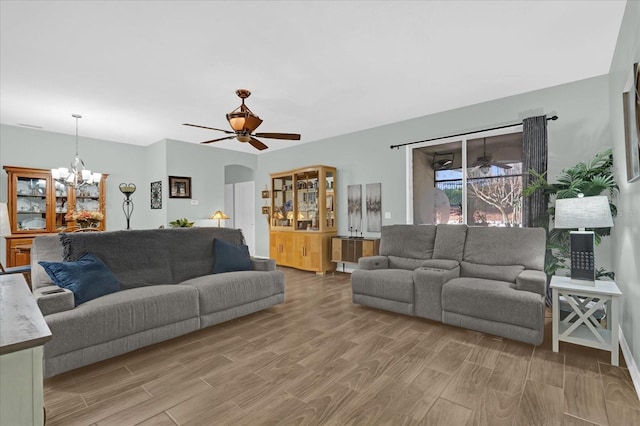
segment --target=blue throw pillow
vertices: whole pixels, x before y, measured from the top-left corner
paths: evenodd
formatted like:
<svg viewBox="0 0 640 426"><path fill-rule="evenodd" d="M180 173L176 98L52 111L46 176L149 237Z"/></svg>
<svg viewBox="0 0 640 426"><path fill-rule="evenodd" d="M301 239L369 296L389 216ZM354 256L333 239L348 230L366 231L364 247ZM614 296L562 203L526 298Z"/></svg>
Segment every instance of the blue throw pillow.
<svg viewBox="0 0 640 426"><path fill-rule="evenodd" d="M116 292L120 290L120 283L117 278L107 266L98 258L94 254L86 253L77 260L68 262L56 262L42 261L38 262L45 270L56 286L72 290L76 306L104 295Z"/></svg>
<svg viewBox="0 0 640 426"><path fill-rule="evenodd" d="M248 246L240 244L239 246L220 239L214 239L214 265L213 272L214 274L226 272L253 270L253 266L249 253Z"/></svg>

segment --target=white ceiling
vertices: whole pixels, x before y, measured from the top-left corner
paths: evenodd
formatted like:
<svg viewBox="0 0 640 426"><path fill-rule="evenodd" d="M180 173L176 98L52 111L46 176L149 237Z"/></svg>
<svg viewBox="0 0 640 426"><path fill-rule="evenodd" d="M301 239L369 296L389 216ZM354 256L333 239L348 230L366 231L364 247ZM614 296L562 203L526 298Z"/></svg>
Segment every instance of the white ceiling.
<svg viewBox="0 0 640 426"><path fill-rule="evenodd" d="M246 104L265 121L258 131L302 133L302 142L262 139L273 150L464 106L608 73L625 5L625 1L330 1L235 1L0 1L0 120L3 124L37 126L48 131L75 134L74 112L83 115L78 127L81 136L145 146L165 138L198 143L224 134L180 125L186 122L227 129L225 114L241 104L234 92L239 87L253 91ZM257 153L250 145L232 140L214 144L219 147Z"/></svg>

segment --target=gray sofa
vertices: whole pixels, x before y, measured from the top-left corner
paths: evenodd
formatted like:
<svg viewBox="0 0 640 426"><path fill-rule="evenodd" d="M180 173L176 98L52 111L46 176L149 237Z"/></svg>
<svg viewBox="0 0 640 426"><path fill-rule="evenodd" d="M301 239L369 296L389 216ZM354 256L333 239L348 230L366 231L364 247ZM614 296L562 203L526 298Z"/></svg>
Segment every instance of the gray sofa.
<svg viewBox="0 0 640 426"><path fill-rule="evenodd" d="M545 242L546 236L543 228L523 228L469 227L461 225L392 225L382 228L380 255L360 258L358 265L351 278L353 302L403 314L417 316L536 345L543 342L545 297L547 277L544 272Z"/></svg>
<svg viewBox="0 0 640 426"><path fill-rule="evenodd" d="M35 237L31 253L32 281L35 297L53 336L44 346L44 376L48 377L235 318L252 313L283 302L285 289L284 274L276 269L274 261L269 259L251 259L252 270L228 272L213 274L214 256L214 238L237 244L243 243L244 239L240 230L221 228L189 228L83 233L74 233ZM73 293L68 290L59 291L38 261L70 261L80 258L84 253L91 253L104 262L120 282L120 291L102 296L75 306Z"/></svg>

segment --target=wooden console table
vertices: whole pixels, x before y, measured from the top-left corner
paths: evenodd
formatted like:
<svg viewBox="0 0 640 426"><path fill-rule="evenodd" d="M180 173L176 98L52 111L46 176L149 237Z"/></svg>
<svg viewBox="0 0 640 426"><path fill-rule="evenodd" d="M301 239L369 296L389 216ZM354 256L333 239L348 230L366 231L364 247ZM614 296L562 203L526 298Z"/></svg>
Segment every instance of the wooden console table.
<svg viewBox="0 0 640 426"><path fill-rule="evenodd" d="M43 346L51 337L51 333L34 299L21 274L0 275L0 372L0 425L43 425L45 420L43 390Z"/></svg>
<svg viewBox="0 0 640 426"><path fill-rule="evenodd" d="M374 256L379 254L380 238L371 238L367 237L363 238L352 238L343 236L332 237L332 262L351 263L356 263L357 265L359 257Z"/></svg>

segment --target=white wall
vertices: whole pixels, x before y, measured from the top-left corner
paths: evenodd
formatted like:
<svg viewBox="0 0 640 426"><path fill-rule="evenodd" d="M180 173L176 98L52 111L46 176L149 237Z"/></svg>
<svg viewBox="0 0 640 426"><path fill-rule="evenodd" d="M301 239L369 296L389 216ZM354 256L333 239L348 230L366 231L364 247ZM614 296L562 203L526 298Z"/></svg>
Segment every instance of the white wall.
<svg viewBox="0 0 640 426"><path fill-rule="evenodd" d="M620 188L617 206L618 212L612 234L612 257L613 267L616 272L616 281L623 294L621 301L621 325L625 339L635 359L636 373L640 359L640 290L640 180L629 184L626 180L625 143L622 102L622 93L634 63L640 62L640 2L630 0L627 4L609 75L609 106L610 132L613 143L615 175ZM640 377L634 377L639 395L640 393Z"/></svg>

